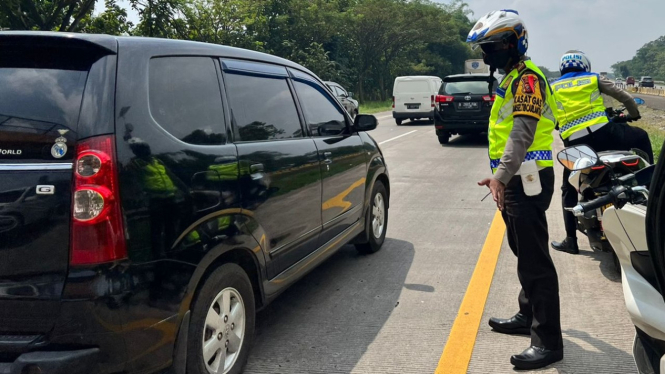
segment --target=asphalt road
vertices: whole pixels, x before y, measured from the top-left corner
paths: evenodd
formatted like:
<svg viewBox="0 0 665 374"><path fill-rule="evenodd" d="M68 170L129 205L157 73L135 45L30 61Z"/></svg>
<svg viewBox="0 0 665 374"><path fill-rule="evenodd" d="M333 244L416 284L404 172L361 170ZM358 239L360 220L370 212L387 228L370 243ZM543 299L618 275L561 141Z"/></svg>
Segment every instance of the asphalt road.
<svg viewBox="0 0 665 374"><path fill-rule="evenodd" d="M659 96L647 95L631 93L634 97L638 97L644 99L646 103L645 105L651 108L655 109L664 110L665 112L665 97Z"/></svg>
<svg viewBox="0 0 665 374"><path fill-rule="evenodd" d="M491 198L481 202L487 191L475 183L490 174L487 157L487 143L484 137L454 137L448 146L439 145L431 123L421 122L396 126L389 112L376 114L381 124L371 134L380 144L389 166L392 192L387 238L381 251L372 255L359 255L352 246L347 246L288 290L258 315L256 340L245 373L434 373L465 294L496 210ZM544 373L635 373L631 353L634 331L624 306L619 276L610 270L611 259L608 255L591 252L585 240L581 239L582 253L576 256L559 253L551 254L559 270L566 359ZM492 315L508 317L516 312L519 286L516 274L516 261L504 240L468 369L468 373L500 373L513 372L508 358L529 346L529 338L499 335L490 331L486 320ZM560 198L556 196L548 213L551 237L562 237Z"/></svg>

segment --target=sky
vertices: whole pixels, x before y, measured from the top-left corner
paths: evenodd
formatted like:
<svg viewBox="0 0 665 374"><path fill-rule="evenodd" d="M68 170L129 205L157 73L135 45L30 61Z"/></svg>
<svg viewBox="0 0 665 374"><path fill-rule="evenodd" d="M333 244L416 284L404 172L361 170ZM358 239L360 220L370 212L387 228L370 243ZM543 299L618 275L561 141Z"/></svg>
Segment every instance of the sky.
<svg viewBox="0 0 665 374"><path fill-rule="evenodd" d="M476 20L492 10L505 9L514 9L518 11L529 32L529 49L528 54L537 65L544 66L551 70L557 70L560 57L568 50L575 49L583 51L592 62L592 70L596 72L611 72L611 65L619 61L631 59L639 48L665 34L665 0L465 0L474 14ZM103 1L97 1L96 12L104 11ZM136 23L137 15L130 9L129 19ZM119 0L119 4L129 9L128 0ZM449 3L451 0L432 0L441 3Z"/></svg>
<svg viewBox="0 0 665 374"><path fill-rule="evenodd" d="M504 9L513 9L518 11L529 33L529 49L527 53L537 65L544 66L551 70L558 70L559 59L568 50L575 49L583 51L591 60L593 72L611 72L611 65L619 61L628 60L634 56L637 50L647 43L665 35L665 0L465 0L474 14L474 19L478 19L490 11ZM435 2L449 3L445 0L434 0Z"/></svg>

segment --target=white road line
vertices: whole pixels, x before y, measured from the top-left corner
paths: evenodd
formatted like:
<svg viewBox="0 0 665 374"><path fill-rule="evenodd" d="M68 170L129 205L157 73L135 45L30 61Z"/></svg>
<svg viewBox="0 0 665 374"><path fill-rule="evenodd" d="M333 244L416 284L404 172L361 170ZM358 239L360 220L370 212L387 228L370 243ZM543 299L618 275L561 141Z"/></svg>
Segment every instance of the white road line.
<svg viewBox="0 0 665 374"><path fill-rule="evenodd" d="M377 119L378 120L392 118L392 115L385 115L387 116L376 117Z"/></svg>
<svg viewBox="0 0 665 374"><path fill-rule="evenodd" d="M395 137L389 139L381 142L379 142L379 145L389 142L396 139L400 138L418 131L419 130L412 130L412 131L405 133Z"/></svg>

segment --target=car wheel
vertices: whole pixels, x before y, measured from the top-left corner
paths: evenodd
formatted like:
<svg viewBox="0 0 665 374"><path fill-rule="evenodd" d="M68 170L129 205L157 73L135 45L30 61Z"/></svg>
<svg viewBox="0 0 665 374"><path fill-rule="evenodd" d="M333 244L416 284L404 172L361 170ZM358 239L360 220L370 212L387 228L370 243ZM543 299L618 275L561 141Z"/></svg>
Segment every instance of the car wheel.
<svg viewBox="0 0 665 374"><path fill-rule="evenodd" d="M241 372L246 362L253 338L255 323L255 305L251 282L243 269L238 265L230 263L221 266L210 275L196 297L193 306L188 337L187 373L194 374L237 374Z"/></svg>
<svg viewBox="0 0 665 374"><path fill-rule="evenodd" d="M374 253L378 251L384 243L387 229L388 217L388 204L386 188L381 181L376 181L372 192L369 209L366 215L365 230L369 242L356 244L357 250L362 253Z"/></svg>
<svg viewBox="0 0 665 374"><path fill-rule="evenodd" d="M441 135L438 136L439 143L442 144L448 144L450 139L450 133L448 132L442 132Z"/></svg>
<svg viewBox="0 0 665 374"><path fill-rule="evenodd" d="M402 124L402 120L400 119L396 119L395 121L398 126L400 126Z"/></svg>

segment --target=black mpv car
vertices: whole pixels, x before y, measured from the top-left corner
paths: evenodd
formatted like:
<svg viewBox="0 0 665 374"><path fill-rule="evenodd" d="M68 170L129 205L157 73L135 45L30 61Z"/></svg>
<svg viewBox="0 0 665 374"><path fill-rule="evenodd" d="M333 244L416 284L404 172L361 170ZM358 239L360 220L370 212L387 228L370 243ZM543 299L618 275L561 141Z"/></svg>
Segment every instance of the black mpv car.
<svg viewBox="0 0 665 374"><path fill-rule="evenodd" d="M435 100L436 104L434 114L435 130L440 144L448 144L450 137L456 134L464 135L469 134L479 134L488 130L491 109L494 101L497 82L496 78L494 79L492 95L489 94L488 79L488 74L460 74L445 77Z"/></svg>
<svg viewBox="0 0 665 374"><path fill-rule="evenodd" d="M182 41L75 34L24 32L1 32L0 45L0 374L53 373L149 373L172 367L173 373L239 373L246 361L254 332L255 312L348 242L367 253L379 250L386 234L390 188L385 161L375 141L364 132L377 126L375 117L358 115L354 123L317 77L296 63L265 54L223 46Z"/></svg>

